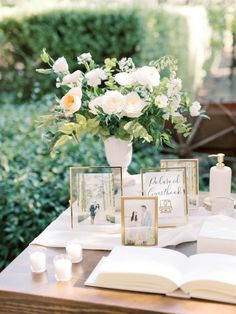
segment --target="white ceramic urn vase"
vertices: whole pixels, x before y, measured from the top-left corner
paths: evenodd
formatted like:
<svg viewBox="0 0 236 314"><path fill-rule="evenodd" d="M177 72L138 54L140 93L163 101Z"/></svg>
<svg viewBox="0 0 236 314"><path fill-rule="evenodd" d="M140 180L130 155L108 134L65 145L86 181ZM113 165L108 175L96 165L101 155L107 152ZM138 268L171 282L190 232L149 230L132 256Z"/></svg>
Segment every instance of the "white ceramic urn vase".
<svg viewBox="0 0 236 314"><path fill-rule="evenodd" d="M113 136L111 137L110 137L104 141L105 153L108 164L112 167L116 167L117 166L122 167L122 174L123 184L126 185L132 185L134 180L132 179L131 175L127 172L128 167L131 162L132 158L133 147L132 146L132 142L119 139ZM115 173L115 177L119 174Z"/></svg>

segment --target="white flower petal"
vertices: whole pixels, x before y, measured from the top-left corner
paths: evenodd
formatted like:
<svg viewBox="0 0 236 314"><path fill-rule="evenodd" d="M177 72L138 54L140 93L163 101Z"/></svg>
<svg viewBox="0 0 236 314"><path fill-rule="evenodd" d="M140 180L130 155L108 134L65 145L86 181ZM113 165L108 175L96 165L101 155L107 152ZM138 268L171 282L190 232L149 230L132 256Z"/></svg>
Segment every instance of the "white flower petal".
<svg viewBox="0 0 236 314"><path fill-rule="evenodd" d="M142 115L142 111L146 104L145 103L139 96L136 92L132 92L126 95L126 103L123 112L124 116L131 117L129 118L134 118L138 117Z"/></svg>
<svg viewBox="0 0 236 314"><path fill-rule="evenodd" d="M97 68L90 71L85 74L85 77L89 86L96 87L101 84L102 80L105 80L107 77L106 72L103 70L99 68Z"/></svg>
<svg viewBox="0 0 236 314"><path fill-rule="evenodd" d="M97 109L98 107L102 107L103 101L103 96L99 96L95 98L90 101L88 107L89 105L90 112L94 114L95 115L97 115Z"/></svg>
<svg viewBox="0 0 236 314"><path fill-rule="evenodd" d="M109 115L113 114L117 114L121 113L124 108L126 99L125 98L122 94L117 91L108 91L104 94L103 98L103 102L102 107L104 112Z"/></svg>
<svg viewBox="0 0 236 314"><path fill-rule="evenodd" d="M200 114L201 106L199 102L198 101L194 101L196 102L193 102L191 107L189 108L190 114L190 115L194 117L195 116L199 116Z"/></svg>
<svg viewBox="0 0 236 314"><path fill-rule="evenodd" d="M64 95L60 101L60 105L63 110L65 111L65 115L70 115L74 113L80 109L81 105L82 91L80 87L74 87L69 90L67 94Z"/></svg>
<svg viewBox="0 0 236 314"><path fill-rule="evenodd" d="M114 78L117 83L122 86L128 86L128 87L133 85L135 82L135 81L132 74L131 73L121 72L122 73L117 73Z"/></svg>
<svg viewBox="0 0 236 314"><path fill-rule="evenodd" d="M155 104L160 108L166 108L168 105L168 99L166 95L158 95L160 96L156 96L155 100Z"/></svg>
<svg viewBox="0 0 236 314"><path fill-rule="evenodd" d="M172 80L168 83L167 88L167 93L168 97L169 97L173 96L177 94L181 91L182 87L182 83L181 79L177 78Z"/></svg>
<svg viewBox="0 0 236 314"><path fill-rule="evenodd" d="M61 57L57 59L54 63L52 68L55 73L65 73L69 71L68 63L67 62L65 58L63 57Z"/></svg>
<svg viewBox="0 0 236 314"><path fill-rule="evenodd" d="M81 77L82 77L82 72L79 70L76 71L63 77L62 83L65 85L71 84L79 82Z"/></svg>
<svg viewBox="0 0 236 314"><path fill-rule="evenodd" d="M145 66L144 66L140 68L133 72L133 77L137 83L138 83L144 86L158 86L160 83L160 75L158 71L155 67Z"/></svg>

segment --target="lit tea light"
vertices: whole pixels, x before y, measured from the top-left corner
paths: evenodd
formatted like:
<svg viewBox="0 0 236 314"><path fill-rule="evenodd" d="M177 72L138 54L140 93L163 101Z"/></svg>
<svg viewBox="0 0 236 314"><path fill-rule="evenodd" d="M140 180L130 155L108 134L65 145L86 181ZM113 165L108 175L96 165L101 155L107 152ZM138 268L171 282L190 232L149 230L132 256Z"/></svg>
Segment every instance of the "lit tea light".
<svg viewBox="0 0 236 314"><path fill-rule="evenodd" d="M72 264L70 259L69 256L62 254L55 256L53 262L54 260L55 277L57 281L68 281L71 279L72 271Z"/></svg>
<svg viewBox="0 0 236 314"><path fill-rule="evenodd" d="M31 267L31 271L35 273L40 273L45 271L46 269L46 248L34 246L31 246L29 250L30 263Z"/></svg>
<svg viewBox="0 0 236 314"><path fill-rule="evenodd" d="M79 263L83 258L82 248L81 244L76 241L77 240L71 240L73 241L69 241L66 245L66 251L68 255L71 260L72 263Z"/></svg>

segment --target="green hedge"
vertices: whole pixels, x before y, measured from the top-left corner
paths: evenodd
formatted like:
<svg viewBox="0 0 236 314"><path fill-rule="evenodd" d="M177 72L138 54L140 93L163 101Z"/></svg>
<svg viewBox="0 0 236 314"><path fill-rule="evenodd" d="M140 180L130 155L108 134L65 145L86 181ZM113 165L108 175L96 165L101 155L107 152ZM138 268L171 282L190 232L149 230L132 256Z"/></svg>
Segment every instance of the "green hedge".
<svg viewBox="0 0 236 314"><path fill-rule="evenodd" d="M184 89L188 90L190 92L192 91L193 79L192 64L189 63L188 41L189 35L187 22L185 18L179 14L170 13L163 10L156 11L151 11L143 12L143 16L145 21L147 35L143 41L140 56L142 64L153 59L157 59L164 55L171 55L178 60L178 73L183 82Z"/></svg>
<svg viewBox="0 0 236 314"><path fill-rule="evenodd" d="M0 80L1 88L7 92L7 102L12 95L19 100L37 99L42 95L53 90L55 86L49 77L42 76L35 73L35 69L40 66L39 56L42 48L46 47L52 57L56 58L63 55L68 59L72 70L76 65L76 56L83 52L90 51L97 63L101 63L106 57L128 57L132 56L137 64L143 64L151 60L167 54L172 55L177 58L179 65L179 75L183 80L184 88L191 92L193 79L191 71L191 65L188 61L188 29L185 18L177 14L169 13L159 9L155 11L145 10L141 12L137 10L132 11L126 10L110 10L102 12L90 10L86 12L76 9L72 11L52 11L28 16L4 18L0 23L0 38L2 45L2 63L0 60L0 69L2 80Z"/></svg>
<svg viewBox="0 0 236 314"><path fill-rule="evenodd" d="M0 164L0 189L1 193L0 202L0 269L5 266L8 262L21 252L24 247L34 238L63 210L68 206L69 194L69 167L77 164L84 165L89 164L100 165L105 163L102 144L101 141L94 141L93 137L88 137L82 141L82 144L78 146L69 146L62 151L61 156L55 159L51 159L48 153L48 148L41 138L41 131L35 127L35 122L42 113L46 111L46 105L41 107L38 102L35 107L28 104L15 107L6 105L1 107L0 130L0 141L1 145Z"/></svg>
<svg viewBox="0 0 236 314"><path fill-rule="evenodd" d="M102 62L104 58L113 56L119 58L133 56L135 57L138 52L140 41L144 35L142 22L138 13L134 11L123 11L109 11L105 12L89 11L55 11L17 18L13 17L7 18L0 23L1 41L4 52L3 61L0 63L3 81L1 79L2 89L8 92L12 92L12 83L14 83L14 89L19 91L17 95L18 99L29 99L32 94L49 92L53 85L47 80L49 79L35 73L35 69L40 66L40 53L42 48L46 47L52 57L56 58L63 55L70 61L73 60L72 69L76 64L76 56L84 52L90 52L98 63Z"/></svg>

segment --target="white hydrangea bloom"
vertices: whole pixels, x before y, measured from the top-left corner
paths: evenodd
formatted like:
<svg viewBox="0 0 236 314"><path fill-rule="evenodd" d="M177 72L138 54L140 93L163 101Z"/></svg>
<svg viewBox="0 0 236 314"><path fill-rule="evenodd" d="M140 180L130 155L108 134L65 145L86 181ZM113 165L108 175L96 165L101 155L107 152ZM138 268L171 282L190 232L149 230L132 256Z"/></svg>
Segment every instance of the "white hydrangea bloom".
<svg viewBox="0 0 236 314"><path fill-rule="evenodd" d="M196 102L193 102L189 110L190 110L190 115L194 117L195 116L199 116L200 114L201 106L199 102L198 101L194 101Z"/></svg>
<svg viewBox="0 0 236 314"><path fill-rule="evenodd" d="M178 94L174 95L171 99L171 108L174 108L172 109L177 110L180 106L181 101L181 97L180 94Z"/></svg>
<svg viewBox="0 0 236 314"><path fill-rule="evenodd" d="M178 94L181 91L182 87L182 83L181 79L177 78L172 80L168 83L167 88L167 93L168 97L171 97Z"/></svg>
<svg viewBox="0 0 236 314"><path fill-rule="evenodd" d="M124 72L131 72L135 67L134 63L133 62L132 58L128 57L130 58L122 58L118 63L118 65L121 71Z"/></svg>

